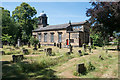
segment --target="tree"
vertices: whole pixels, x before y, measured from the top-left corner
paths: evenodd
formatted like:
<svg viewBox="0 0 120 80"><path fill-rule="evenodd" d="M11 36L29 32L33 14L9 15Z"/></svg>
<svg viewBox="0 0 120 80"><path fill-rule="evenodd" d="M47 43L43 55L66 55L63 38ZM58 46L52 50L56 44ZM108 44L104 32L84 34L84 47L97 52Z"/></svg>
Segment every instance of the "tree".
<svg viewBox="0 0 120 80"><path fill-rule="evenodd" d="M2 37L7 37L4 35L11 36L12 36L11 39L10 43L11 42L15 42L17 36L18 28L17 22L16 24L11 16L10 18L10 11L8 10L4 10L4 8L2 7L0 7L2 11ZM8 41L3 39L3 44L5 40L6 44Z"/></svg>
<svg viewBox="0 0 120 80"><path fill-rule="evenodd" d="M92 7L87 10L86 14L89 18L90 17L88 21L91 25L92 31L96 32L94 33L100 32L102 36L103 40L104 41L108 35L112 36L113 35L113 31L118 31L116 32L120 31L120 27L118 26L120 26L119 21L120 23L120 2L93 2L91 3Z"/></svg>
<svg viewBox="0 0 120 80"><path fill-rule="evenodd" d="M22 30L24 30L27 36L31 35L32 33L33 28L34 30L33 25L34 21L33 20L34 15L38 13L37 12L34 7L32 7L28 4L24 2L19 6L18 5L12 13L12 17L15 19L15 22L18 22L20 26L19 27L19 38L22 38Z"/></svg>
<svg viewBox="0 0 120 80"><path fill-rule="evenodd" d="M34 45L34 50L37 50L37 45L39 42L40 41L36 38L34 38L33 36L31 37L29 42L33 45Z"/></svg>

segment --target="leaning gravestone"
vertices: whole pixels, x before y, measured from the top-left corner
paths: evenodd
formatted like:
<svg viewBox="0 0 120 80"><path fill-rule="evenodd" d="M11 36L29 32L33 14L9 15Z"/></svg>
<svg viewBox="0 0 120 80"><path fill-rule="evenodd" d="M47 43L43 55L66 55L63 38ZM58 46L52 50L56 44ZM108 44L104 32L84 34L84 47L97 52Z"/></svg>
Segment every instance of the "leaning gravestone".
<svg viewBox="0 0 120 80"><path fill-rule="evenodd" d="M46 52L47 57L48 55L51 56L52 54L52 48L48 48L47 47Z"/></svg>
<svg viewBox="0 0 120 80"><path fill-rule="evenodd" d="M82 64L77 64L77 72L83 74L86 72L86 66L85 68L84 63L80 63Z"/></svg>

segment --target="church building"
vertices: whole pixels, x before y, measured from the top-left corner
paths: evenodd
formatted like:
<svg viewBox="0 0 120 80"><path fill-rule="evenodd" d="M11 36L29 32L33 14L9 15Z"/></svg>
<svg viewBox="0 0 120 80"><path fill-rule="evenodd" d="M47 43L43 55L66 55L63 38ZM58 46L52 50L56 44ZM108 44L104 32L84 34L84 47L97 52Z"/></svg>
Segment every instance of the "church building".
<svg viewBox="0 0 120 80"><path fill-rule="evenodd" d="M83 45L83 43L84 43L88 44L89 40L89 33L90 27L86 25L86 21L82 22L72 22L71 24L70 20L68 23L55 25L49 25L47 22L47 18L48 18L46 14L43 12L42 12L39 17L39 21L38 28L32 31L32 35L37 38L38 38L39 41L41 45L46 45L55 46L59 44L63 45L62 46L62 47L66 47L70 45L71 44L73 46L77 46L79 47Z"/></svg>

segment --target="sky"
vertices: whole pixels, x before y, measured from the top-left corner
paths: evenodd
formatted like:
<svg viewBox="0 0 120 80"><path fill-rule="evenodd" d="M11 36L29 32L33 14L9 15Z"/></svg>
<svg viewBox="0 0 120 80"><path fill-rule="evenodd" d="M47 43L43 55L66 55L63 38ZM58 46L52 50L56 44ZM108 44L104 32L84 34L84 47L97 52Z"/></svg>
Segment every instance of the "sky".
<svg viewBox="0 0 120 80"><path fill-rule="evenodd" d="M90 8L91 6L89 2L25 2L27 3L32 7L34 7L36 9L37 13L35 16L38 17L43 10L45 14L46 12L48 19L48 24L52 25L61 24L68 23L69 21L74 22L79 22L84 21L88 19L89 19L86 15L87 8ZM17 6L21 6L19 5L23 2L2 2L2 7L3 7L11 12L10 14L12 15L12 11L14 11L16 7Z"/></svg>

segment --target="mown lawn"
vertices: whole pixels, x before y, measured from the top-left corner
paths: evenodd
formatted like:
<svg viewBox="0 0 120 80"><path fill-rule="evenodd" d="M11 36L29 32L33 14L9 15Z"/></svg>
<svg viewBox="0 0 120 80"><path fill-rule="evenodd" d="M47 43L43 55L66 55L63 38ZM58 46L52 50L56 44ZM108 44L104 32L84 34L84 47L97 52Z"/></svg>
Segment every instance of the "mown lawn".
<svg viewBox="0 0 120 80"><path fill-rule="evenodd" d="M2 58L2 64L3 78L21 78L25 79L36 78L50 78L48 79L55 78L118 78L118 54L119 52L115 50L116 46L107 46L106 48L108 49L108 53L100 47L96 47L98 48L91 51L93 52L89 53L87 50L88 55L79 56L78 54L78 50L82 50L82 48L74 47L73 49L73 53L69 55L66 55L66 52L70 51L69 50L68 48L64 48L60 49L56 47L48 46L43 46L39 49L36 51L33 50L33 47L29 48L26 46L21 47L18 49L13 48L15 47L8 46L4 46L3 51L5 51L6 55L3 55ZM76 71L76 65L80 63L84 63L86 67L87 68L88 68L88 64L90 61L95 68L95 70L91 71L86 71L88 72L84 75L75 75ZM22 62L14 63L12 61L12 54L10 55L7 55L7 53L12 52L10 53L17 54L23 54L21 50L23 47L29 50L29 55L25 55L24 54L25 58ZM38 50L42 50L49 47L51 47L53 51L54 56L47 56L46 57L45 52L41 52ZM102 56L104 60L102 60L98 57L101 55ZM11 48L13 49L10 49Z"/></svg>

